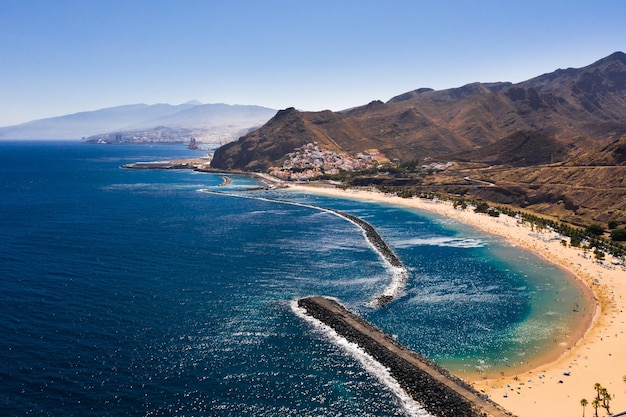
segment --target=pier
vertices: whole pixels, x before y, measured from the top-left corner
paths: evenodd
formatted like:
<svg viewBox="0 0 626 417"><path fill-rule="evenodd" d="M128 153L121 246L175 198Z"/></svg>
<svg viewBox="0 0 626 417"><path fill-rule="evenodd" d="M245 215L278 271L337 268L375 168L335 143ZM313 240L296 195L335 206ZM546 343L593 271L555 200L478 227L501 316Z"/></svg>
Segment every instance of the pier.
<svg viewBox="0 0 626 417"><path fill-rule="evenodd" d="M460 379L453 376L431 361L402 345L391 337L331 299L320 297L310 297L297 301L300 307L306 310L307 314L323 322L349 341L357 344L376 360L384 365L407 393L430 413L438 417L476 417L480 416L503 417L512 417L512 415L476 391Z"/></svg>

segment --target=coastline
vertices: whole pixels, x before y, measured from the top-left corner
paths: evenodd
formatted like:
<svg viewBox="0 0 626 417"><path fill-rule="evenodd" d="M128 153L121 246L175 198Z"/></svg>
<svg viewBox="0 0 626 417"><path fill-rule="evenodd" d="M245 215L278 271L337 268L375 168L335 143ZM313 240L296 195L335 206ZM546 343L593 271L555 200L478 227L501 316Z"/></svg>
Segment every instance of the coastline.
<svg viewBox="0 0 626 417"><path fill-rule="evenodd" d="M519 417L531 416L574 415L581 411L580 399L586 398L591 406L595 393L593 386L597 381L614 396L611 406L613 411L626 411L626 384L621 380L626 373L623 357L626 350L626 274L621 267L609 268L595 262L592 256L583 257L583 250L563 246L559 240L550 239L549 232L533 232L527 224L519 225L516 220L507 216L493 217L467 210L454 209L451 203L415 198L406 199L374 191L295 185L290 184L288 188L295 191L392 204L436 213L472 226L484 232L503 237L513 244L532 251L568 272L573 282L585 291L588 306L583 316L566 339L528 363L504 375L460 375L499 404Z"/></svg>

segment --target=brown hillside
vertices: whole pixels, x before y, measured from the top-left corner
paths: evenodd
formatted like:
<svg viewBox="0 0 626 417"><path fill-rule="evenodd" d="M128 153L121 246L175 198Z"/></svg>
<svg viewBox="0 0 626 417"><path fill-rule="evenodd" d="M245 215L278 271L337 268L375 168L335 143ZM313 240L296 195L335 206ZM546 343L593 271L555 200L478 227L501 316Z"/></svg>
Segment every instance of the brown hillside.
<svg viewBox="0 0 626 417"><path fill-rule="evenodd" d="M592 222L604 223L611 219L626 223L626 166L545 166L541 167L527 167L501 170L483 171L480 177L493 182L496 186L477 189L475 195L490 201L509 204L530 209L536 212L557 217L575 224L588 224Z"/></svg>
<svg viewBox="0 0 626 417"><path fill-rule="evenodd" d="M318 128L316 124L304 118L302 114L293 108L290 108L279 112L261 128L247 135L216 150L212 164L212 167L220 169L228 169L232 168L253 171L263 170L268 166L274 163L296 148L311 142L318 142L332 149L339 149L338 145L327 139L326 133ZM324 112L326 115L320 115L318 122L326 116L327 120L341 116L330 112Z"/></svg>
<svg viewBox="0 0 626 417"><path fill-rule="evenodd" d="M488 147L504 139L502 146L493 146L491 161L512 161L512 150L508 148L507 141L519 132L534 132L535 140L527 146L536 149L540 138L548 143L539 147L553 149L551 160L564 161L612 142L626 133L626 55L618 52L584 68L560 70L517 84L505 83L474 83L462 87L439 91L420 89L393 98L386 103L378 101L344 112L299 112L293 109L281 111L263 127L216 151L213 167L224 169L228 168L262 170L280 161L283 156L302 144L312 141L351 153L359 152L367 148L378 148L390 157L402 159L448 158L452 155ZM517 148L515 152L530 154L532 150Z"/></svg>
<svg viewBox="0 0 626 417"><path fill-rule="evenodd" d="M573 165L607 165L626 166L626 135L623 135L621 138L607 145L598 151L593 151L586 154L577 159L572 162Z"/></svg>
<svg viewBox="0 0 626 417"><path fill-rule="evenodd" d="M457 154L451 155L451 159L458 161L469 162L477 162L492 165L501 165L517 167L531 166L549 164L563 160L571 150L567 145L551 136L540 132L524 131L520 131L482 148L469 151Z"/></svg>

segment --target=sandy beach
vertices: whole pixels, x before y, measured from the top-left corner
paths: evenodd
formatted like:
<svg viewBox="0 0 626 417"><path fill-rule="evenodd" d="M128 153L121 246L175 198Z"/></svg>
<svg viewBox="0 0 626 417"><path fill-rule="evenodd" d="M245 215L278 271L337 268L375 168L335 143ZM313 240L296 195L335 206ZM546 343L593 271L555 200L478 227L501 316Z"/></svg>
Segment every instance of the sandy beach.
<svg viewBox="0 0 626 417"><path fill-rule="evenodd" d="M602 265L581 249L563 246L559 239L551 239L553 232L532 230L528 224L519 224L516 219L504 215L497 218L467 210L455 209L451 203L415 198L408 199L372 191L289 185L291 190L376 202L380 202L430 211L459 221L486 232L504 237L514 244L531 250L570 272L576 285L584 285L588 290L590 307L576 330L572 329L571 339L559 342L548 356L532 359L527 368L510 375L485 375L473 377L470 381L478 390L482 390L493 400L519 417L566 416L582 415L581 399L585 398L589 402L584 415L592 416L595 412L591 404L595 396L594 383L600 383L613 397L610 409L613 414L626 411L626 384L623 379L626 375L626 271L623 267L611 265L609 256ZM603 408L598 408L598 416L608 415Z"/></svg>

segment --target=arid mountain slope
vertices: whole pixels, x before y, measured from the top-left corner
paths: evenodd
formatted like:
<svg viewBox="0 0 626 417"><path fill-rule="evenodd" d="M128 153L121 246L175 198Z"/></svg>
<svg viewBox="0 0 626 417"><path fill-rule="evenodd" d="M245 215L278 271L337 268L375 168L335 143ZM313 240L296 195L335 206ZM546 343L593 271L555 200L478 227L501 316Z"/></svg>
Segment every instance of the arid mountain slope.
<svg viewBox="0 0 626 417"><path fill-rule="evenodd" d="M601 165L606 166L626 166L626 135L623 135L621 138L607 145L599 150L590 152L570 162L570 165L574 165L578 166L582 165L595 166Z"/></svg>
<svg viewBox="0 0 626 417"><path fill-rule="evenodd" d="M483 171L481 177L497 185L473 190L472 194L488 201L526 208L535 212L556 217L574 224L605 223L612 219L626 224L626 166L548 166L526 167L504 170L496 170L492 172Z"/></svg>
<svg viewBox="0 0 626 417"><path fill-rule="evenodd" d="M328 111L326 112L310 113L306 115L292 108L280 111L261 128L239 139L216 150L212 165L214 168L239 169L250 171L263 170L278 161L296 148L308 143L317 142L330 149L339 150L343 148L328 135L328 131L332 130L335 136L345 141L350 137L359 135L360 131L352 128L348 123L344 123L345 117L341 114Z"/></svg>
<svg viewBox="0 0 626 417"><path fill-rule="evenodd" d="M534 78L519 84L524 88L531 88L542 94L547 93L564 99L580 112L587 112L593 115L598 121L622 120L624 116L623 108L626 104L626 97L623 93L626 89L626 73L623 69L626 65L626 54L617 52L588 66L580 69L572 69L560 70Z"/></svg>
<svg viewBox="0 0 626 417"><path fill-rule="evenodd" d="M471 162L479 162L491 165L502 165L516 167L533 166L552 163L556 160L563 160L570 151L572 149L553 137L543 133L535 131L519 131L507 137L481 148L451 155L450 158L456 161Z"/></svg>
<svg viewBox="0 0 626 417"><path fill-rule="evenodd" d="M474 162L457 164L453 168L439 174L422 183L409 187L414 191L432 191L466 195L472 198L478 198L498 204L506 204L527 209L534 212L555 217L574 224L583 225L594 223L604 224L611 220L615 220L622 224L626 224L626 134L619 139L605 146L563 163L530 165L516 165L514 157L542 154L549 155L545 148L535 153L522 152L509 154L512 158L507 165L494 165L478 164ZM497 147L514 139L530 148L553 143L555 141L537 141L542 138L529 136L523 131L491 146ZM489 155L477 152L466 155L466 160L489 162ZM479 180L463 185L463 181L468 178ZM513 143L509 149L517 149ZM479 151L490 149L486 147Z"/></svg>
<svg viewBox="0 0 626 417"><path fill-rule="evenodd" d="M505 83L476 83L457 88L439 91L420 89L397 96L385 103L378 101L343 112L301 112L291 109L280 112L263 127L218 150L215 155L213 167L223 169L227 168L261 170L278 163L286 153L292 152L293 148L314 140L327 147L353 153L369 148L377 148L393 159L422 159L428 157L440 160L493 145L501 140L509 140L521 132L534 139L527 148L517 150L528 154L542 148L552 149L550 157L551 162L565 161L612 142L626 133L626 54L617 52L584 68L560 70L517 84ZM504 142L499 146L491 147L488 157L490 163L510 163L512 150ZM515 164L547 162L545 158L519 159ZM548 144L537 148L537 141L547 140Z"/></svg>

